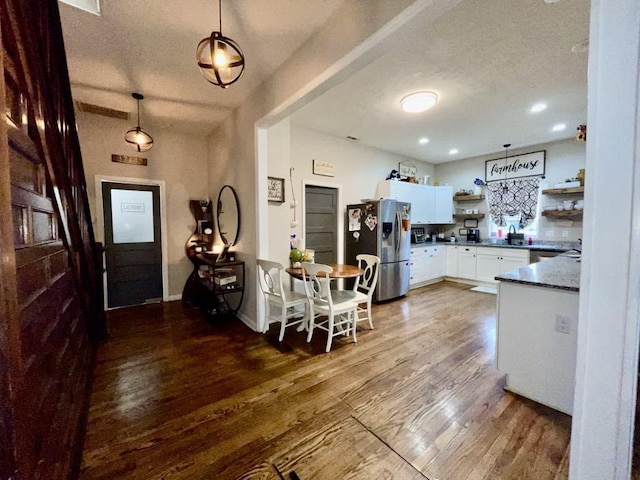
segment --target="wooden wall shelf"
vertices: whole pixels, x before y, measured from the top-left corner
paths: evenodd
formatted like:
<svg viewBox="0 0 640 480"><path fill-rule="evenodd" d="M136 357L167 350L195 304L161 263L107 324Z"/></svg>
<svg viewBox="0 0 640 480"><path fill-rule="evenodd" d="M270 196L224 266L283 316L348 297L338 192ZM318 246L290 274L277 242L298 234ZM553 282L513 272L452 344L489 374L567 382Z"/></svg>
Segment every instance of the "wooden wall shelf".
<svg viewBox="0 0 640 480"><path fill-rule="evenodd" d="M582 216L584 210L565 210L561 211L555 210L548 210L542 212L542 216L560 218L564 218Z"/></svg>
<svg viewBox="0 0 640 480"><path fill-rule="evenodd" d="M483 200L485 199L485 195L474 195L468 194L470 195L454 195L453 198L454 201L478 201Z"/></svg>
<svg viewBox="0 0 640 480"><path fill-rule="evenodd" d="M473 219L477 219L479 220L484 218L486 214L480 213L476 214L455 214L454 217L457 220Z"/></svg>
<svg viewBox="0 0 640 480"><path fill-rule="evenodd" d="M579 194L584 193L584 186L579 186L581 187L562 188L546 189L542 191L542 194Z"/></svg>

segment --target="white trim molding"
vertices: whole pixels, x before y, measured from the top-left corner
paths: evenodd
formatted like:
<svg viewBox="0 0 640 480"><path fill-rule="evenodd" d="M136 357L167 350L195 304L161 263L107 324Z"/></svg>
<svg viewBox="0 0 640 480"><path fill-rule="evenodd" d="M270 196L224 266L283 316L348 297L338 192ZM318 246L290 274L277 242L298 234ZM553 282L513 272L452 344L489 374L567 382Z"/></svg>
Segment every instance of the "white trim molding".
<svg viewBox="0 0 640 480"><path fill-rule="evenodd" d="M166 183L162 180L143 179L126 177L111 176L96 174L95 177L96 202L96 215L97 225L96 238L104 242L104 211L102 191L102 183L108 182L138 185L150 185L159 186L160 202L161 232L162 268L163 302L170 301L176 296L169 296L168 261L167 219L166 204ZM104 301L105 309L108 304L107 299L107 288L106 269L103 274L104 292Z"/></svg>
<svg viewBox="0 0 640 480"><path fill-rule="evenodd" d="M638 360L640 273L640 91L640 0L592 0L591 5L588 86L588 126L585 193L584 243L581 270L577 363L570 464L570 480L626 480L630 479Z"/></svg>

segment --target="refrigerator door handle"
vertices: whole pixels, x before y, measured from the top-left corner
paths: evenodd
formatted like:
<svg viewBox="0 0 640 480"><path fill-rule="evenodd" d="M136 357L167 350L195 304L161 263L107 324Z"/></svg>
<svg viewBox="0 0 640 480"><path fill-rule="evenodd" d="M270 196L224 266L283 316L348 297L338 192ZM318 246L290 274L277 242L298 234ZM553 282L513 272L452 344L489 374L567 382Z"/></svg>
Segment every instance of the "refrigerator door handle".
<svg viewBox="0 0 640 480"><path fill-rule="evenodd" d="M396 259L398 258L400 249L401 233L401 216L400 212L396 212L396 238L395 248L396 252Z"/></svg>

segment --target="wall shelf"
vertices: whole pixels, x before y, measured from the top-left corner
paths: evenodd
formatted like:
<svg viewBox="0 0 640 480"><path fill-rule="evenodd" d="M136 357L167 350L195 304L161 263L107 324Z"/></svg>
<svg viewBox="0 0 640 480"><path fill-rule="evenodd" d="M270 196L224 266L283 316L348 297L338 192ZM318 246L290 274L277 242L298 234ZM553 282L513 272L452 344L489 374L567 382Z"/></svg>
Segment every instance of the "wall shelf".
<svg viewBox="0 0 640 480"><path fill-rule="evenodd" d="M581 187L562 188L546 189L541 192L543 194L579 194L584 193L584 186L579 186Z"/></svg>
<svg viewBox="0 0 640 480"><path fill-rule="evenodd" d="M475 219L479 220L484 218L486 214L480 213L476 214L455 214L454 217L456 220Z"/></svg>
<svg viewBox="0 0 640 480"><path fill-rule="evenodd" d="M474 195L468 194L470 195L454 195L453 198L454 201L478 201L483 200L485 199L485 195Z"/></svg>
<svg viewBox="0 0 640 480"><path fill-rule="evenodd" d="M558 218L566 218L573 217L582 216L584 210L572 210L564 211L552 210L542 211L542 216Z"/></svg>

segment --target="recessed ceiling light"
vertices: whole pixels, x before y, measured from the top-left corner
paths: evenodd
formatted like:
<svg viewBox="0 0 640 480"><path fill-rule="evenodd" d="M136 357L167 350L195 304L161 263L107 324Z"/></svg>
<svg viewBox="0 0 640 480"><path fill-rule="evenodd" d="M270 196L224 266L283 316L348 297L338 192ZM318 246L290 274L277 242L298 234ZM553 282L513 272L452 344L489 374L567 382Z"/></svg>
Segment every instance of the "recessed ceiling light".
<svg viewBox="0 0 640 480"><path fill-rule="evenodd" d="M421 145L425 145L429 143L429 139L425 137L423 137L419 139L419 144Z"/></svg>
<svg viewBox="0 0 640 480"><path fill-rule="evenodd" d="M535 103L530 109L530 112L533 113L538 113L544 111L547 107L546 103L542 102L537 102L539 103Z"/></svg>
<svg viewBox="0 0 640 480"><path fill-rule="evenodd" d="M425 91L423 92L418 92L408 95L401 100L401 107L406 112L413 113L417 113L425 111L433 107L438 102L438 95L433 92Z"/></svg>
<svg viewBox="0 0 640 480"><path fill-rule="evenodd" d="M552 129L553 132L559 132L565 130L567 126L565 123L560 123L553 126Z"/></svg>
<svg viewBox="0 0 640 480"><path fill-rule="evenodd" d="M454 148L449 151L450 156L451 155L454 155L459 153L458 149Z"/></svg>

